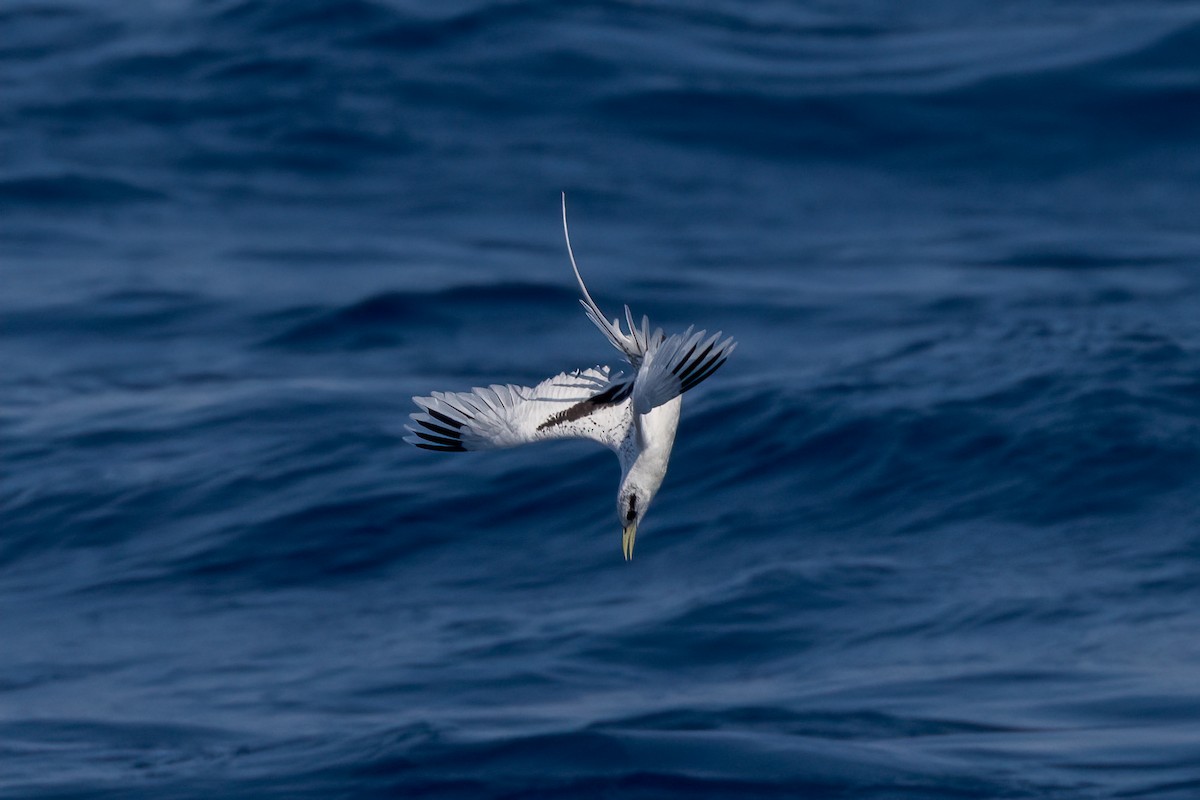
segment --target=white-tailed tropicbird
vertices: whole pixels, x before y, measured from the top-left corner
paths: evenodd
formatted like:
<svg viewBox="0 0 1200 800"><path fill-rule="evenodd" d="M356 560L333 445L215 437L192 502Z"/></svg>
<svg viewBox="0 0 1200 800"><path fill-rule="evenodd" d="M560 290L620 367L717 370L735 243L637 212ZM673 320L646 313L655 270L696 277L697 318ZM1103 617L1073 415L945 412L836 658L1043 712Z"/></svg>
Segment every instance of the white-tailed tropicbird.
<svg viewBox="0 0 1200 800"><path fill-rule="evenodd" d="M509 447L550 439L581 438L597 441L615 451L623 473L617 496L617 513L623 529L622 546L626 561L632 558L637 527L665 477L679 419L682 394L705 380L724 363L736 346L733 339L688 328L684 333L665 336L660 328L651 333L647 316L637 328L628 305L624 307L629 333L622 332L619 317L609 323L588 292L576 264L569 237L564 194L563 227L570 261L583 296L580 301L589 318L629 362L635 373L630 377L605 365L560 374L532 387L505 385L475 388L468 392L433 392L431 396L412 398L422 410L412 414L405 441L426 450L453 452Z"/></svg>

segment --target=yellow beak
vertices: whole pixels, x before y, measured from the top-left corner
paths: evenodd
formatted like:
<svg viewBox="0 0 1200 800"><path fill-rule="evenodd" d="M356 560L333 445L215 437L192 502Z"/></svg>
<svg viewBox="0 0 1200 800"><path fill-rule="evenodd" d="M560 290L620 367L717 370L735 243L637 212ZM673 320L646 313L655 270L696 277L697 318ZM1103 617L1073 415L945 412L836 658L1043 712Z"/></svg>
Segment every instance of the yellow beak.
<svg viewBox="0 0 1200 800"><path fill-rule="evenodd" d="M622 545L625 561L632 560L637 528L636 521L623 529Z"/></svg>

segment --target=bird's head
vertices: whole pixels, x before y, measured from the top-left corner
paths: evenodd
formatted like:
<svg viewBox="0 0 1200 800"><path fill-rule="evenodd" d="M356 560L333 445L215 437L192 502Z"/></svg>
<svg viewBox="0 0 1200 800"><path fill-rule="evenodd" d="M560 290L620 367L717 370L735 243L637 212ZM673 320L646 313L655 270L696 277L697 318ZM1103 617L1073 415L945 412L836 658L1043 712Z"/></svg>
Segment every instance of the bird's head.
<svg viewBox="0 0 1200 800"><path fill-rule="evenodd" d="M626 482L622 486L618 495L617 510L619 520L623 530L622 543L623 554L627 561L632 559L635 540L638 526L648 507L655 491L640 487L630 482Z"/></svg>

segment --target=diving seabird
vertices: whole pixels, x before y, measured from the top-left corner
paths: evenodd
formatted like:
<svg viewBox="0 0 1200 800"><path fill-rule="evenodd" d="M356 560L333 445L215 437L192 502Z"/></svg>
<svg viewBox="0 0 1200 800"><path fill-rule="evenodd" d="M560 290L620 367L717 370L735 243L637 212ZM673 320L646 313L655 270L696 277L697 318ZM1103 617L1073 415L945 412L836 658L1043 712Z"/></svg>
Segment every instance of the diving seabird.
<svg viewBox="0 0 1200 800"><path fill-rule="evenodd" d="M724 363L736 346L733 339L688 328L684 333L667 336L658 328L651 335L649 319L644 315L639 329L627 304L624 309L629 332L622 331L618 317L609 322L590 296L578 269L570 242L563 194L563 224L569 258L583 296L580 301L589 318L628 361L634 372L629 377L604 365L560 374L533 387L494 385L465 392L432 392L431 396L412 398L421 410L410 415L415 425L405 425L412 434L403 440L425 450L455 452L510 447L549 439L578 438L594 440L614 450L623 472L617 496L617 512L623 530L622 547L626 561L632 558L637 527L664 479L679 420L682 394L708 378Z"/></svg>

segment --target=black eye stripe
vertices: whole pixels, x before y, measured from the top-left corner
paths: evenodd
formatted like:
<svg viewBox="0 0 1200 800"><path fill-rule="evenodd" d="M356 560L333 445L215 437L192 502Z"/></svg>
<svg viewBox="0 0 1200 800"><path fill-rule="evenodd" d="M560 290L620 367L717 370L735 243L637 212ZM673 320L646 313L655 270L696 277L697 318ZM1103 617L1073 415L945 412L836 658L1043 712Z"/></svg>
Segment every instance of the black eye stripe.
<svg viewBox="0 0 1200 800"><path fill-rule="evenodd" d="M634 520L636 516L635 504L636 502L636 495L631 494L629 497L628 508L626 514L626 521L630 522Z"/></svg>

